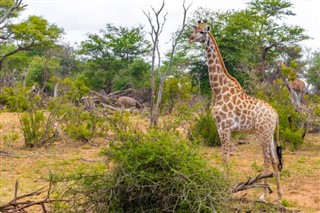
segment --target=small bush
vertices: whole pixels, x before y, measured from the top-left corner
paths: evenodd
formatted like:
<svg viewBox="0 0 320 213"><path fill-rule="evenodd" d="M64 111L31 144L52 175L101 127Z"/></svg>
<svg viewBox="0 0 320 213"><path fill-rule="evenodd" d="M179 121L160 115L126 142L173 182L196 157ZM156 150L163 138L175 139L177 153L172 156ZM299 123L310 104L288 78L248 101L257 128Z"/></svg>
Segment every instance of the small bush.
<svg viewBox="0 0 320 213"><path fill-rule="evenodd" d="M89 211L96 212L227 212L230 210L228 205L229 201L229 186L218 171L214 168L209 167L205 161L196 153L196 149L185 141L181 141L179 138L158 130L154 130L144 134L140 134L135 137L130 137L126 140L114 142L104 152L111 161L113 166L111 171L102 176L85 176L76 182L80 187L73 191L74 195L78 193L84 195L84 199L78 199L79 204L76 206L81 206Z"/></svg>
<svg viewBox="0 0 320 213"><path fill-rule="evenodd" d="M19 117L21 125L21 128L23 132L25 140L25 145L27 148L31 148L43 146L45 144L52 141L56 138L57 134L53 126L53 120L49 118L47 119L43 111L37 110L28 110L28 112L26 112L22 113Z"/></svg>
<svg viewBox="0 0 320 213"><path fill-rule="evenodd" d="M26 100L28 107L25 112L19 114L19 118L21 126L24 136L25 143L25 147L29 148L40 147L46 144L53 142L57 138L58 134L56 127L57 121L59 120L57 115L55 111L49 112L45 111L40 108L41 99L38 95L34 96L29 95Z"/></svg>
<svg viewBox="0 0 320 213"><path fill-rule="evenodd" d="M16 132L9 132L5 134L2 137L5 145L10 146L17 140L19 139L19 134Z"/></svg>
<svg viewBox="0 0 320 213"><path fill-rule="evenodd" d="M99 117L95 112L91 111L84 111L81 107L69 106L62 125L63 130L65 131L70 138L78 140L89 141L95 137L104 136L104 133L108 131L107 130L108 128L106 124L105 119Z"/></svg>
<svg viewBox="0 0 320 213"><path fill-rule="evenodd" d="M285 142L289 142L291 151L292 150L295 150L300 146L303 144L302 134L302 130L300 129L296 131L293 131L289 129L285 129L282 133L282 138Z"/></svg>
<svg viewBox="0 0 320 213"><path fill-rule="evenodd" d="M28 109L28 98L31 94L29 89L20 85L19 84L16 88L14 87L4 87L1 92L0 95L0 102L5 103L5 110L9 111L10 112L20 112L24 111Z"/></svg>
<svg viewBox="0 0 320 213"><path fill-rule="evenodd" d="M201 113L197 119L191 124L190 131L190 139L193 140L199 140L203 142L205 144L211 146L218 146L221 144L215 122L214 121L210 111L208 111L204 113Z"/></svg>

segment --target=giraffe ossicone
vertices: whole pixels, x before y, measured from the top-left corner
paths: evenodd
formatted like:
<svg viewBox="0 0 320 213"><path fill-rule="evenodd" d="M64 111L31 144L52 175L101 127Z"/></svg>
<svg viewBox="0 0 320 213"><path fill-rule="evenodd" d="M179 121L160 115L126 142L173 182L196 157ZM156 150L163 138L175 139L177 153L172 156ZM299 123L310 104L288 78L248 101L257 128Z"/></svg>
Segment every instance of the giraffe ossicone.
<svg viewBox="0 0 320 213"><path fill-rule="evenodd" d="M210 27L204 23L198 22L197 26L193 26L192 33L189 37L189 43L198 42L204 45L207 55L209 79L212 93L215 97L215 102L212 111L212 115L216 124L222 146L222 158L227 164L229 161L231 142L231 132L236 131L248 131L256 133L262 148L264 160L265 173L268 173L270 164L272 165L276 179L277 190L278 194L278 201L280 201L283 193L280 182L280 175L279 173L282 168L282 157L281 148L279 140L279 120L278 115L274 108L267 103L246 94L237 80L228 73L222 58L217 44L213 36L210 31ZM274 140L274 133L277 129L277 140L275 144ZM266 194L267 190L266 188L263 193ZM264 183L268 183L267 178Z"/></svg>

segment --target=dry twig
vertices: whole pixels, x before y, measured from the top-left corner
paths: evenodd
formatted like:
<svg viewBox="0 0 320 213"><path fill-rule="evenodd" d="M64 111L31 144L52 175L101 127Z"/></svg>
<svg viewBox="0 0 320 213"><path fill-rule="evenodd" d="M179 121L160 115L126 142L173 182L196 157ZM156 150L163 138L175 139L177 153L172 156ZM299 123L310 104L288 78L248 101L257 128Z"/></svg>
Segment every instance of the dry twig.
<svg viewBox="0 0 320 213"><path fill-rule="evenodd" d="M23 200L23 199L28 198L30 198L34 196L37 196L44 192L44 188L19 196L18 195L18 187L19 183L17 179L15 186L14 198L9 202L0 206L0 212L4 213L7 212L11 212L9 213L16 212L27 212L26 209L32 206L40 205L42 208L43 212L47 212L45 203L46 204L48 204L58 202L69 202L69 200L57 199L50 199L51 189L52 187L50 182L49 189L48 188L47 193L46 197L38 201L27 200Z"/></svg>
<svg viewBox="0 0 320 213"><path fill-rule="evenodd" d="M269 185L267 184L256 183L258 182L262 179L269 178L273 177L275 175L272 173L269 174L265 174L263 175L259 174L257 177L253 178L249 178L246 182L242 182L231 188L232 193L234 193L245 190L252 188L268 188L270 194L272 191Z"/></svg>

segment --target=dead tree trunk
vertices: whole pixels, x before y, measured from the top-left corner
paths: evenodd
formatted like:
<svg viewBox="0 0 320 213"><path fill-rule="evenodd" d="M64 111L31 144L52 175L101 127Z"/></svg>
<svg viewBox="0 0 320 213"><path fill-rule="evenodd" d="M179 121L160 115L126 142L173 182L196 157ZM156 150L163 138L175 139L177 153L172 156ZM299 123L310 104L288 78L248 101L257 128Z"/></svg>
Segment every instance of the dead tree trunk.
<svg viewBox="0 0 320 213"><path fill-rule="evenodd" d="M151 73L151 87L152 85L151 94L150 117L150 127L152 128L158 125L159 111L160 105L162 100L162 96L164 83L169 73L172 60L175 53L178 42L183 32L184 32L187 12L190 6L186 7L183 1L183 19L182 26L177 35L172 41L172 48L170 54L169 61L165 71L163 73L160 71L161 61L161 56L159 48L159 38L163 30L166 20L167 12L163 17L163 22L160 21L160 15L166 3L163 1L162 5L157 12L153 7L152 9L154 17L155 17L156 23L153 23L152 18L150 12L147 13L143 11L148 20L151 27L151 31L150 34L153 46L152 47ZM155 84L155 74L156 68L158 73L160 81L159 88L157 92L157 100L155 104L155 100L156 93ZM155 64L157 59L157 65Z"/></svg>

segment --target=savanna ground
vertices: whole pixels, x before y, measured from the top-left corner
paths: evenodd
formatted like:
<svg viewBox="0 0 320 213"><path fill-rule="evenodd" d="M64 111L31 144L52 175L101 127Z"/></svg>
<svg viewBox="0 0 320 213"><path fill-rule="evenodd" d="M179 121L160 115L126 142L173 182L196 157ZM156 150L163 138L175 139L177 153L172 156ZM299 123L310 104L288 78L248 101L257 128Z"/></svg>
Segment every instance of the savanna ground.
<svg viewBox="0 0 320 213"><path fill-rule="evenodd" d="M43 187L47 187L49 174L51 172L56 174L61 173L67 174L77 170L85 170L89 168L107 168L104 162L105 159L99 154L100 148L108 145L108 139L98 139L93 142L99 143L100 147L91 146L87 143L74 142L69 139L63 138L59 141L45 148L31 149L27 149L23 147L23 138L17 113L0 113L0 151L13 154L12 156L5 155L0 153L0 205L9 201L13 198L15 181L19 179L19 195L31 192ZM296 151L284 150L284 168L281 174L284 193L284 198L283 202L288 208L300 210L302 212L320 212L320 134L309 134L306 138L303 146ZM233 155L231 158L231 170L230 175L235 182L245 181L249 177L254 177L260 173L263 166L263 161L260 147L251 135L247 138L250 142L247 144L234 146ZM221 167L220 148L203 147L200 151L202 156L205 156L213 166ZM252 189L245 192L234 195L240 197L247 193L246 198L254 200L260 197L262 189ZM276 199L276 193L272 193L267 199L271 202ZM275 180L271 179L271 188L276 192ZM41 210L34 208L29 212L38 212ZM146 123L146 119L139 124L142 126Z"/></svg>

